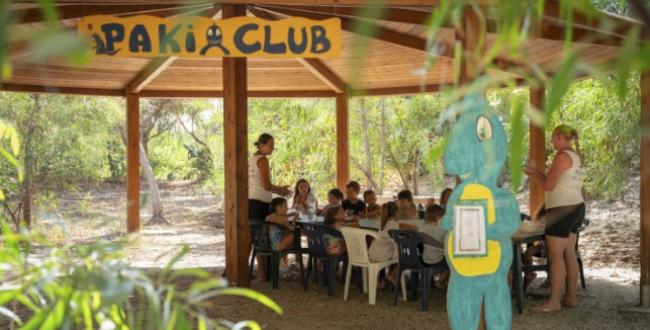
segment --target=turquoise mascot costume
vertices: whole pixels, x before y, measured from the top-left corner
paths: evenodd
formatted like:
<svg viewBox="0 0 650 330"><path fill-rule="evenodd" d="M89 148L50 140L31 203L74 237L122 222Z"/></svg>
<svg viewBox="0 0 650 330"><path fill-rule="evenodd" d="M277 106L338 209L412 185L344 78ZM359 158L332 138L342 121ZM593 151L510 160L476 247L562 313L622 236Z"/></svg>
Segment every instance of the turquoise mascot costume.
<svg viewBox="0 0 650 330"><path fill-rule="evenodd" d="M497 186L497 182L505 164L507 151L506 134L503 127L497 117L489 112L489 106L484 96L480 94L472 94L465 97L452 115L456 118L449 134L444 155L444 167L447 174L459 176L461 181L451 194L441 226L448 232L445 244L445 253L451 272L451 277L448 292L448 314L452 329L466 330L477 329L483 304L487 329L510 329L512 324L512 309L508 279L508 275L513 257L511 236L517 229L520 223L520 216L518 204L512 193ZM479 255L454 255L454 223L455 206L482 206L486 223L486 253Z"/></svg>

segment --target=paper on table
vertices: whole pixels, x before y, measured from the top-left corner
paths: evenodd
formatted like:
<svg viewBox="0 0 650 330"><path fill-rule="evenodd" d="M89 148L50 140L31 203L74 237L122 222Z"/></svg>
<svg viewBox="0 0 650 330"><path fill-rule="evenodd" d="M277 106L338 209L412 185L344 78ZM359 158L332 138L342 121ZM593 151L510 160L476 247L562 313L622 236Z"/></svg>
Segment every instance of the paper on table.
<svg viewBox="0 0 650 330"><path fill-rule="evenodd" d="M486 227L484 215L484 208L480 205L474 205L470 206L454 206L454 255L459 256L485 255L487 253L486 236Z"/></svg>

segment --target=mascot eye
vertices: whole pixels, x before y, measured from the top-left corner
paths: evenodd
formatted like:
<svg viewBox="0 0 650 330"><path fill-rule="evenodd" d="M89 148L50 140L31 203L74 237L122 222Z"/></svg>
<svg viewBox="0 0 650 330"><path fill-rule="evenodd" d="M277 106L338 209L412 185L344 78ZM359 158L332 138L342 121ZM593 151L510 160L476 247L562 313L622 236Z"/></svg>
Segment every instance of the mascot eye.
<svg viewBox="0 0 650 330"><path fill-rule="evenodd" d="M476 131L477 133L478 138L480 141L491 140L492 138L492 126L488 118L484 116L480 116L477 121Z"/></svg>
<svg viewBox="0 0 650 330"><path fill-rule="evenodd" d="M208 28L207 34L210 38L213 34L213 32L211 28L209 30Z"/></svg>

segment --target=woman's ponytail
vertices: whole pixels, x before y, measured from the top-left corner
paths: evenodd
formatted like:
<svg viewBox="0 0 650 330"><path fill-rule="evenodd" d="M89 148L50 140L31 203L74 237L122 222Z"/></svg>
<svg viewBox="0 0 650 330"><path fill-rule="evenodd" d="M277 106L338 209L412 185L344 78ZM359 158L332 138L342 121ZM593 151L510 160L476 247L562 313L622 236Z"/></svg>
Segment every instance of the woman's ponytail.
<svg viewBox="0 0 650 330"><path fill-rule="evenodd" d="M575 146L576 152L581 161L582 164L584 160L581 152L578 133L576 129L572 129L572 134Z"/></svg>
<svg viewBox="0 0 650 330"><path fill-rule="evenodd" d="M259 148L263 145L269 143L267 142L273 139L273 136L267 133L262 133L254 144L257 148Z"/></svg>

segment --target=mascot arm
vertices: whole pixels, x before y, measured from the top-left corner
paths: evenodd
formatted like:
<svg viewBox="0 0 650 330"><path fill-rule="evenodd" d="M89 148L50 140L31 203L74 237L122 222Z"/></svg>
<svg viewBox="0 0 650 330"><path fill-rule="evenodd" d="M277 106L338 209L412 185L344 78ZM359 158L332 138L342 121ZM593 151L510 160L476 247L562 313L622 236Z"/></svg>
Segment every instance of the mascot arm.
<svg viewBox="0 0 650 330"><path fill-rule="evenodd" d="M487 232L487 240L496 240L509 239L513 233L517 230L520 225L520 214L519 207L515 198L508 192L507 194L501 194L500 199L496 201L497 207L496 214L497 220L495 224L488 225Z"/></svg>

